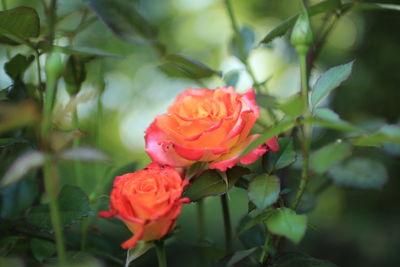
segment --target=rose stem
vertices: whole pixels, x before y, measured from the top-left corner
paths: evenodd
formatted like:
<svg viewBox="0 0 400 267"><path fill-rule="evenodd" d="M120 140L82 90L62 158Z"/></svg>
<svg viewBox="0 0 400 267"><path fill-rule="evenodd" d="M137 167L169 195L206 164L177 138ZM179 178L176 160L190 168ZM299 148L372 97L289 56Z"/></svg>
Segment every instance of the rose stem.
<svg viewBox="0 0 400 267"><path fill-rule="evenodd" d="M272 235L267 233L265 237L265 241L262 252L259 259L259 263L262 264L263 264L265 260L268 256L268 254L267 250L269 246L269 244L271 240Z"/></svg>
<svg viewBox="0 0 400 267"><path fill-rule="evenodd" d="M231 223L229 209L228 202L226 194L224 194L220 196L223 214L224 224L226 249L228 253L232 250L232 236Z"/></svg>
<svg viewBox="0 0 400 267"><path fill-rule="evenodd" d="M167 267L166 255L165 251L164 242L163 240L156 240L158 241L154 241L156 251L159 267Z"/></svg>
<svg viewBox="0 0 400 267"><path fill-rule="evenodd" d="M298 206L305 191L307 185L309 181L309 152L311 141L311 136L312 128L311 124L307 123L303 127L303 133L301 136L300 134L302 146L303 161L301 177L300 184L296 196L295 200L292 207L295 211ZM309 48L308 44L296 45L296 50L299 56L300 67L301 77L301 94L303 101L304 109L303 114L305 118L311 117L308 92L309 92L308 83L307 59L306 59ZM305 9L304 2L300 1L300 2Z"/></svg>

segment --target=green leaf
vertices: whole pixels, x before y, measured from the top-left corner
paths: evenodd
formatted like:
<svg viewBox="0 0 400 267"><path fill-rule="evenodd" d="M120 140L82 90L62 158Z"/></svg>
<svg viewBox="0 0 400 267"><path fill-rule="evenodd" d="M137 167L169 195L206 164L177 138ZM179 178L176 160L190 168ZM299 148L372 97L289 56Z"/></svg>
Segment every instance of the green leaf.
<svg viewBox="0 0 400 267"><path fill-rule="evenodd" d="M165 56L165 64L160 66L161 71L170 76L175 77L194 79L194 80L206 78L214 75L221 76L221 73L212 69L200 62L194 59L185 56L174 54Z"/></svg>
<svg viewBox="0 0 400 267"><path fill-rule="evenodd" d="M14 129L19 127L31 125L36 122L39 118L38 110L35 103L31 101L22 101L24 102L19 102L15 104L5 103L0 102L0 133Z"/></svg>
<svg viewBox="0 0 400 267"><path fill-rule="evenodd" d="M374 3L360 3L353 6L352 7L353 10L385 10L400 11L400 5L392 4ZM350 5L352 5L352 3L347 4ZM346 6L345 4L344 6Z"/></svg>
<svg viewBox="0 0 400 267"><path fill-rule="evenodd" d="M232 70L234 71L230 71L224 75L223 79L224 79L226 86L231 86L236 87L237 84L239 80L240 76L240 72L236 70Z"/></svg>
<svg viewBox="0 0 400 267"><path fill-rule="evenodd" d="M17 159L8 170L1 181L0 187L5 187L22 179L28 173L32 170L37 168L43 165L44 161L44 154L39 151L31 151L24 154Z"/></svg>
<svg viewBox="0 0 400 267"><path fill-rule="evenodd" d="M251 201L256 205L258 209L264 210L277 201L279 196L280 188L280 179L276 176L271 176L263 174L252 179L249 185L248 192L248 196Z"/></svg>
<svg viewBox="0 0 400 267"><path fill-rule="evenodd" d="M32 179L24 179L5 188L0 191L0 218L13 219L20 218L29 207L31 206L38 196L39 192L39 187L36 181Z"/></svg>
<svg viewBox="0 0 400 267"><path fill-rule="evenodd" d="M60 192L58 196L58 206L60 214L60 218L62 227L65 227L74 224L82 218L93 214L89 204L89 200L87 196L81 188L75 186L69 185L65 185ZM41 205L32 208L27 216L27 221L34 226L35 226L42 230L53 232L52 227L49 209L48 205Z"/></svg>
<svg viewBox="0 0 400 267"><path fill-rule="evenodd" d="M293 140L289 138L278 138L279 150L276 152L269 152L265 155L264 156L266 162L263 162L263 166L264 165L266 170L270 173L274 171L285 167L289 165L295 161L296 159L296 153L293 146Z"/></svg>
<svg viewBox="0 0 400 267"><path fill-rule="evenodd" d="M10 40L9 39L20 44L27 44L29 39L38 37L40 32L40 26L39 17L37 13L33 8L27 7L18 7L13 9L2 11L0 11L0 33L3 37L1 41L10 44Z"/></svg>
<svg viewBox="0 0 400 267"><path fill-rule="evenodd" d="M128 250L127 255L125 266L129 266L129 264L144 254L150 249L154 246L152 242L149 242L139 241L137 245L138 246L133 247Z"/></svg>
<svg viewBox="0 0 400 267"><path fill-rule="evenodd" d="M21 138L0 138L0 148L7 148L5 147L11 146L16 144L25 143L30 143L27 139Z"/></svg>
<svg viewBox="0 0 400 267"><path fill-rule="evenodd" d="M26 70L34 60L34 56L24 56L20 54L17 54L6 63L4 67L5 71L9 77L13 80L18 80L23 79L23 75Z"/></svg>
<svg viewBox="0 0 400 267"><path fill-rule="evenodd" d="M236 182L240 177L250 172L249 169L238 166L230 169L226 172L228 179L228 185L226 183L218 172L214 170L207 170L198 177L191 182L184 192L184 196L189 198L192 201L196 201L208 196L212 196L221 195L227 192Z"/></svg>
<svg viewBox="0 0 400 267"><path fill-rule="evenodd" d="M68 46L62 47L64 46L49 45L45 43L40 43L39 47L44 51L46 52L50 52L54 50L60 51L61 52L65 54L80 56L93 56L108 57L119 58L123 58L123 57L119 55L106 52L96 48L90 47L74 47Z"/></svg>
<svg viewBox="0 0 400 267"><path fill-rule="evenodd" d="M253 142L242 152L242 156L246 155L259 146L263 144L268 140L273 137L278 135L289 130L295 126L295 121L293 120L281 120L280 122L269 129Z"/></svg>
<svg viewBox="0 0 400 267"><path fill-rule="evenodd" d="M258 248L259 247L255 247L245 250L235 251L232 256L229 260L226 266L229 267L233 266L237 263L239 263L239 262L253 254Z"/></svg>
<svg viewBox="0 0 400 267"><path fill-rule="evenodd" d="M72 160L90 162L105 162L110 161L110 158L103 152L94 148L89 147L85 147L81 146L83 147L75 147L64 151L59 154L59 158L63 160Z"/></svg>
<svg viewBox="0 0 400 267"><path fill-rule="evenodd" d="M352 158L343 164L339 164L334 166L330 169L328 173L336 184L351 187L369 189L378 189L382 188L388 179L388 175L385 166L380 162L365 158Z"/></svg>
<svg viewBox="0 0 400 267"><path fill-rule="evenodd" d="M151 43L155 41L156 35L156 30L138 11L135 6L136 2L128 2L121 0L115 0L111 1L107 0L89 0L89 4L108 27L112 30L115 35L128 42L143 44L144 43Z"/></svg>
<svg viewBox="0 0 400 267"><path fill-rule="evenodd" d="M345 132L352 132L362 134L366 133L363 130L356 127L347 122L340 119L338 120L333 120L315 117L310 117L312 118L307 118L302 120L302 123L308 124L308 123L326 128L331 129L337 130Z"/></svg>
<svg viewBox="0 0 400 267"><path fill-rule="evenodd" d="M5 266L20 267L24 267L25 265L23 260L19 258L13 257L1 257L0 255L0 266Z"/></svg>
<svg viewBox="0 0 400 267"><path fill-rule="evenodd" d="M35 238L30 239L30 244L32 253L36 260L40 262L51 257L55 254L55 247L54 243L46 240Z"/></svg>
<svg viewBox="0 0 400 267"><path fill-rule="evenodd" d="M244 218L248 218L243 222L241 227L237 235L241 235L255 226L260 223L262 223L264 222L273 214L274 210L272 209L266 209L268 210L264 211L253 218L249 216Z"/></svg>
<svg viewBox="0 0 400 267"><path fill-rule="evenodd" d="M267 219L266 224L269 231L277 235L285 236L286 237L296 244L300 242L304 235L307 227L307 215L298 215L292 210L288 208L279 208Z"/></svg>
<svg viewBox="0 0 400 267"><path fill-rule="evenodd" d="M260 43L262 43L266 44L270 42L276 38L284 35L289 29L293 27L298 18L299 14L296 15L291 17L276 27L264 37ZM341 5L340 0L326 0L310 7L307 9L309 16L311 16L332 11L334 11L339 8L340 8Z"/></svg>
<svg viewBox="0 0 400 267"><path fill-rule="evenodd" d="M400 144L400 127L396 125L383 125L379 130L372 134L359 136L352 138L350 138L350 140L354 145L361 146L374 146L379 147L383 145L383 143L389 143Z"/></svg>
<svg viewBox="0 0 400 267"><path fill-rule="evenodd" d="M300 95L298 94L294 95L296 96L291 97L287 100L284 102L279 104L278 107L281 110L286 114L292 117L292 118L296 118L302 115L302 114L304 110L304 104L302 99Z"/></svg>
<svg viewBox="0 0 400 267"><path fill-rule="evenodd" d="M300 267L337 267L337 265L327 261L314 258L310 256L303 253L295 252L289 252L291 253L286 253L279 257L275 259L271 265L271 267L295 267L293 266Z"/></svg>
<svg viewBox="0 0 400 267"><path fill-rule="evenodd" d="M310 167L316 172L321 174L325 172L334 164L342 161L351 155L352 151L352 147L349 143L338 140L337 142L326 145L311 154L310 161Z"/></svg>
<svg viewBox="0 0 400 267"><path fill-rule="evenodd" d="M253 31L250 28L246 27L242 27L240 31L240 36L236 36L232 39L231 44L232 54L238 58L242 61L244 61L248 58L249 54L253 48L255 39L255 35Z"/></svg>
<svg viewBox="0 0 400 267"><path fill-rule="evenodd" d="M354 61L331 68L320 76L315 85L311 93L311 103L314 108L320 103L322 99L328 95L332 90L336 88L342 83L347 80L351 73Z"/></svg>

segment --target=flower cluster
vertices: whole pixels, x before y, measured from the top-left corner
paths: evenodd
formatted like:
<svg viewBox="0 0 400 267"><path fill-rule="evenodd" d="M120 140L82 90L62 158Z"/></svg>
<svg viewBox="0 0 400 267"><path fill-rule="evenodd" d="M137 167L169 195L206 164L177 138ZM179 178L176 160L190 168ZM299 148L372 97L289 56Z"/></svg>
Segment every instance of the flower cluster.
<svg viewBox="0 0 400 267"><path fill-rule="evenodd" d="M122 220L134 235L134 236L122 244L123 249L135 246L138 240L147 241L159 239L166 235L172 228L183 204L190 200L182 197L183 190L188 183L176 169L184 170L196 162L209 162L208 168L224 171L240 163L245 164L251 164L268 151L275 151L279 149L276 137L272 138L243 157L242 152L255 140L260 136L256 134L250 135L250 131L260 115L259 108L256 103L254 90L250 89L242 94L238 93L231 87L212 89L188 89L179 95L166 114L158 115L146 131L145 139L146 143L146 151L153 162L144 169L134 173L129 173L116 178L111 194L110 211L101 211L98 216L109 218L114 217Z"/></svg>

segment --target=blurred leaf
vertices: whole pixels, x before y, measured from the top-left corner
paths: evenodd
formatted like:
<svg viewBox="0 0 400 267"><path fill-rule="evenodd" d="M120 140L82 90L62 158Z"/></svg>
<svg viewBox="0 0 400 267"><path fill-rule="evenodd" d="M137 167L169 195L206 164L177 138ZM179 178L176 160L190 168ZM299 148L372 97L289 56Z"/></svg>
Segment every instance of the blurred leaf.
<svg viewBox="0 0 400 267"><path fill-rule="evenodd" d="M389 143L400 144L400 127L396 125L383 125L379 130L372 134L368 135L364 135L352 138L350 138L350 140L354 145L361 146L378 146L378 147L383 145L383 143Z"/></svg>
<svg viewBox="0 0 400 267"><path fill-rule="evenodd" d="M223 79L224 79L226 86L231 86L236 87L237 84L239 80L240 76L240 72L237 70L232 70L234 71L230 71L224 75Z"/></svg>
<svg viewBox="0 0 400 267"><path fill-rule="evenodd" d="M1 181L1 187L5 187L20 180L30 171L43 165L44 161L44 154L39 151L30 151L17 158L17 159L8 170Z"/></svg>
<svg viewBox="0 0 400 267"><path fill-rule="evenodd" d="M150 249L153 247L153 243L151 242L149 242L139 241L137 245L138 246L133 247L128 250L127 255L125 266L129 266L129 264L144 254Z"/></svg>
<svg viewBox="0 0 400 267"><path fill-rule="evenodd" d="M202 198L209 196L214 196L223 194L227 192L236 182L241 176L249 173L249 169L237 166L228 170L226 174L227 174L228 180L228 185L226 183L218 172L214 170L207 170L203 172L200 176L195 179L187 186L185 191L184 196L189 198L192 201L196 201Z"/></svg>
<svg viewBox="0 0 400 267"><path fill-rule="evenodd" d="M279 150L276 152L269 152L265 154L264 155L265 161L267 162L263 162L263 164L266 170L270 173L274 171L285 167L293 163L296 159L296 153L293 146L293 140L290 138L278 138Z"/></svg>
<svg viewBox="0 0 400 267"><path fill-rule="evenodd" d="M250 53L254 46L255 36L254 32L249 28L247 27L242 27L240 31L240 36L236 36L232 39L231 44L232 54L238 58L242 61L246 61Z"/></svg>
<svg viewBox="0 0 400 267"><path fill-rule="evenodd" d="M382 163L365 158L351 158L345 163L336 165L330 168L328 173L336 184L352 187L359 188L369 189L370 188L374 189L378 189L382 188L388 179L388 175L385 167Z"/></svg>
<svg viewBox="0 0 400 267"><path fill-rule="evenodd" d="M336 267L338 266L330 262L324 260L316 259L310 256L303 253L293 252L282 255L272 262L271 267L325 267Z"/></svg>
<svg viewBox="0 0 400 267"><path fill-rule="evenodd" d="M30 143L27 139L21 138L0 138L0 148L7 148L5 147L11 146L16 144L25 143Z"/></svg>
<svg viewBox="0 0 400 267"><path fill-rule="evenodd" d="M292 210L288 208L278 208L266 221L266 225L269 231L277 235L285 236L296 244L300 242L304 235L307 227L307 215L298 215Z"/></svg>
<svg viewBox="0 0 400 267"><path fill-rule="evenodd" d="M310 118L311 123L328 128L334 129L342 131L345 131L358 133L365 134L364 130L354 126L347 122L341 119L338 114L337 114L333 111L327 108L317 108L315 111L315 118Z"/></svg>
<svg viewBox="0 0 400 267"><path fill-rule="evenodd" d="M90 207L88 198L81 188L75 186L69 185L64 185L60 192L58 196L58 206L60 214L60 218L62 227L66 227L75 223L84 217L91 215L94 215ZM48 205L41 205L32 208L29 212L27 216L27 221L34 226L35 226L42 230L53 232L52 227L49 209Z"/></svg>
<svg viewBox="0 0 400 267"><path fill-rule="evenodd" d="M338 140L337 142L326 145L311 154L310 161L310 167L318 173L324 173L334 164L342 161L351 155L352 151L352 147L349 143Z"/></svg>
<svg viewBox="0 0 400 267"><path fill-rule="evenodd" d="M4 266L4 267L8 266L17 267L25 267L24 261L22 259L13 257L0 257L0 266Z"/></svg>
<svg viewBox="0 0 400 267"><path fill-rule="evenodd" d="M392 4L374 3L357 3L356 5L352 6L352 9L357 10L385 10L400 11L400 5ZM344 7L346 7L350 5L352 5L352 3L348 3L350 4L345 4Z"/></svg>
<svg viewBox="0 0 400 267"><path fill-rule="evenodd" d="M121 0L115 0L111 1L107 0L89 0L89 4L103 21L114 33L116 35L122 39L129 42L142 44L143 43L150 43L154 41L156 37L156 30L138 11L135 6L136 2L128 2Z"/></svg>
<svg viewBox="0 0 400 267"><path fill-rule="evenodd" d="M5 71L10 78L15 81L23 78L23 74L33 61L34 60L34 56L24 56L20 54L17 54L6 63L5 63L4 67Z"/></svg>
<svg viewBox="0 0 400 267"><path fill-rule="evenodd" d="M59 158L63 160L73 160L89 162L106 161L110 161L110 158L103 152L94 148L88 147L76 147L64 151L59 154Z"/></svg>
<svg viewBox="0 0 400 267"><path fill-rule="evenodd" d="M38 184L30 179L25 179L0 190L0 218L14 219L18 218L22 216L26 209L30 207L37 197L39 192Z"/></svg>
<svg viewBox="0 0 400 267"><path fill-rule="evenodd" d="M295 126L295 121L293 120L282 120L269 129L253 142L243 151L241 155L244 156L246 155L259 146L263 144L268 140L271 138L289 130Z"/></svg>
<svg viewBox="0 0 400 267"><path fill-rule="evenodd" d="M299 93L294 96L289 98L289 99L282 103L278 105L278 108L281 110L286 114L292 117L292 118L296 118L302 115L304 108L303 101Z"/></svg>
<svg viewBox="0 0 400 267"><path fill-rule="evenodd" d="M240 230L239 230L237 235L241 236L240 235L249 230L255 226L260 223L262 223L265 221L273 214L274 210L272 209L268 209L266 210L254 217L247 216L247 219L241 223L241 225Z"/></svg>
<svg viewBox="0 0 400 267"><path fill-rule="evenodd" d="M85 63L84 59L78 56L72 55L71 54L68 58L63 75L63 78L66 84L66 89L69 94L69 95L73 95L77 94L80 90L82 84L86 78L86 74Z"/></svg>
<svg viewBox="0 0 400 267"><path fill-rule="evenodd" d="M40 32L40 28L39 17L37 13L33 8L27 7L18 7L13 9L2 11L0 11L0 34L3 35L2 42L10 44L10 40L6 39L8 38L18 43L22 43L26 44L29 38L33 38L38 37Z"/></svg>
<svg viewBox="0 0 400 267"><path fill-rule="evenodd" d="M52 242L46 240L35 238L30 239L30 244L32 253L36 260L40 262L51 257L55 254L55 244Z"/></svg>
<svg viewBox="0 0 400 267"><path fill-rule="evenodd" d="M266 174L261 174L252 179L250 182L248 190L248 196L251 201L256 205L258 209L264 210L271 205L276 202L279 196L280 188L280 179L276 176L270 176Z"/></svg>
<svg viewBox="0 0 400 267"><path fill-rule="evenodd" d="M55 49L65 54L80 56L95 56L108 57L119 58L123 58L122 56L106 52L96 48L90 47L74 47L68 46L62 47L64 46L49 45L45 43L40 43L39 47L44 51L46 52L50 52L54 50Z"/></svg>
<svg viewBox="0 0 400 267"><path fill-rule="evenodd" d="M237 263L238 263L244 259L248 257L255 252L258 248L259 247L255 247L245 250L235 251L232 256L229 260L226 266L229 267L233 266Z"/></svg>
<svg viewBox="0 0 400 267"><path fill-rule="evenodd" d="M351 73L354 61L331 68L321 75L315 84L311 93L311 103L314 108L320 103L322 99L328 95L332 90L336 88L342 83L347 80Z"/></svg>
<svg viewBox="0 0 400 267"><path fill-rule="evenodd" d="M39 115L35 103L30 101L25 101L16 104L2 103L0 101L0 133L24 126L30 125L34 123L38 119Z"/></svg>
<svg viewBox="0 0 400 267"><path fill-rule="evenodd" d="M249 215L245 215L240 221L237 228L237 235L244 246L246 248L250 248L258 246L262 246L264 243L264 236L265 234L263 228L258 222L254 223L253 223L255 218L251 218Z"/></svg>
<svg viewBox="0 0 400 267"><path fill-rule="evenodd" d="M292 28L295 23L296 22L299 15L298 14L296 15L291 17L276 27L264 37L260 43L262 43L266 44L270 42L276 38L282 36L291 28ZM334 11L339 8L341 4L340 0L326 0L310 7L307 9L309 16L311 16L332 11Z"/></svg>
<svg viewBox="0 0 400 267"><path fill-rule="evenodd" d="M84 136L85 134L79 131L80 130L62 131L55 131L55 130L51 132L50 138L51 148L55 151L59 151L71 144L74 139Z"/></svg>
<svg viewBox="0 0 400 267"><path fill-rule="evenodd" d="M213 75L221 76L221 73L212 69L200 62L194 59L180 55L174 54L165 56L165 61L166 63L160 66L161 71L162 71L167 75L172 77L196 79L201 79L209 77Z"/></svg>

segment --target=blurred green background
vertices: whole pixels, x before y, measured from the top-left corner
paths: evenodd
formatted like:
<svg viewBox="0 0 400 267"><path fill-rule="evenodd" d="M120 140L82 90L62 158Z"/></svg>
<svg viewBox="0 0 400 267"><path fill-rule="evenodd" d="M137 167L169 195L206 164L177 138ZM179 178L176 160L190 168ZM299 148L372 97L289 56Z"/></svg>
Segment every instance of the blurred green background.
<svg viewBox="0 0 400 267"><path fill-rule="evenodd" d="M58 9L57 44L96 48L123 57L95 59L87 64L87 77L80 94L89 94L89 99L78 106L79 126L86 135L81 141L98 147L110 155L115 166L126 166L125 170L140 169L150 162L144 151L144 131L156 115L164 112L178 93L188 88L200 88L194 81L168 77L158 67L161 61L152 47L124 42L116 37L99 18L74 38L65 38L65 33L77 26L84 10L88 9L88 17L95 17L95 13L89 9L86 1L72 0L60 0ZM400 146L389 145L382 148L358 148L354 154L371 157L384 162L388 168L389 180L382 190L369 190L351 189L332 185L320 194L311 213L310 220L315 229L309 229L298 249L318 258L330 260L340 266L400 266L400 180ZM400 13L391 11L352 12L341 18L329 37L312 74L312 82L325 69L356 59L352 76L326 103L344 119L371 129L385 123L398 123L400 112L399 100L400 96L399 54L400 36L397 29L400 24ZM243 91L251 87L252 82L242 63L230 53L229 46L232 32L225 8L221 0L127 0L127 5L134 3L146 18L158 27L158 36L170 53L177 53L194 58L225 74L232 70L239 70L241 76L236 90ZM259 82L268 78L268 92L278 97L287 97L299 91L299 72L296 55L288 40L288 35L273 41L271 45L257 47L251 52L250 63ZM256 44L275 26L300 10L296 0L233 0L234 10L240 25L246 25L253 29L256 35ZM196 211L193 203L184 207L176 236L168 241L167 252L170 266L189 266L187 262L203 264L193 251L197 244ZM129 235L119 222L95 218L89 240L90 246L108 249L113 256L123 260L124 256L119 244ZM218 198L207 198L205 202L207 225L206 243L223 249L224 243L220 202ZM108 166L93 163L80 166L84 178L83 188L90 196L97 184L106 184L107 188L104 193L108 193L115 173L110 171ZM247 209L247 197L244 191L236 189L229 192L231 209L235 228ZM38 0L8 0L8 8L24 5L36 8L42 19L42 26L47 27L42 8ZM62 183L77 184L70 162L60 166ZM315 145L337 137L337 133L330 131L321 131L315 134ZM59 86L57 106L65 105L70 100L62 81ZM11 49L1 45L1 63L7 62L7 53L25 52L25 48ZM98 137L95 133L97 113L97 103L99 96L103 107ZM144 266L157 266L152 252L138 261ZM220 77L204 81L208 88L223 86L225 82ZM2 88L9 86L11 82L1 68L0 81ZM312 22L316 29L324 20L324 16L315 16ZM26 79L35 81L36 74L33 67L26 75ZM297 173L291 172L283 178L289 183ZM106 208L106 198L101 198L100 207ZM63 128L70 129L71 125L67 119ZM9 212L2 210L3 217L11 216ZM215 249L211 252L218 255L219 251ZM104 82L104 92L99 93ZM385 3L400 3L395 0ZM284 244L290 250L290 244Z"/></svg>

